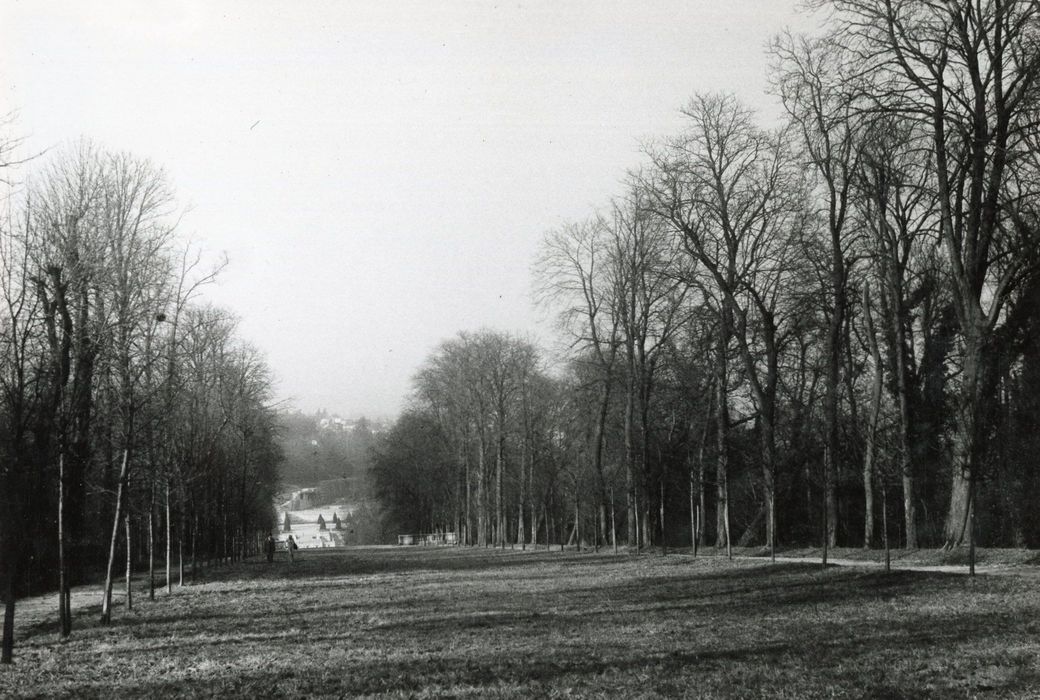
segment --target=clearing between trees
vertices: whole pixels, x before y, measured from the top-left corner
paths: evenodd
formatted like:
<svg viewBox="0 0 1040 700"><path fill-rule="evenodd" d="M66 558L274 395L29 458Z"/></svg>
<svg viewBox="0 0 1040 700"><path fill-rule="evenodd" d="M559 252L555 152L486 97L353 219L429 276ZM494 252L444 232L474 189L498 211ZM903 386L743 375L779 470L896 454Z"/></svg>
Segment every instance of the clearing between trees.
<svg viewBox="0 0 1040 700"><path fill-rule="evenodd" d="M942 697L965 696L1034 697L1040 686L1040 597L1035 566L1023 566L973 578L956 574L856 567L828 567L794 561L704 557L449 548L371 548L303 552L296 564L258 559L206 572L199 582L149 602L143 594L128 612L117 598L111 626L98 625L101 591L93 588L74 595L75 625L71 640L59 645L55 595L21 601L15 664L0 669L0 697L284 696L299 697L539 697L561 695L627 697Z"/></svg>

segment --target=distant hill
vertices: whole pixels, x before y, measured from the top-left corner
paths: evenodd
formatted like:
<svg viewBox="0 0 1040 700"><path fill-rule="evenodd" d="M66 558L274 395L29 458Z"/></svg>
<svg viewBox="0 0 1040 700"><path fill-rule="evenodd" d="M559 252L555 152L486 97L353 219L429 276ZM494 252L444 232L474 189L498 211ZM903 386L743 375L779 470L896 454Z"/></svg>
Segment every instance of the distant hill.
<svg viewBox="0 0 1040 700"><path fill-rule="evenodd" d="M322 483L343 480L354 486L355 493L342 493L338 495L351 497L362 496L365 489L370 462L370 450L375 438L386 426L381 422L369 420L365 418L347 419L323 411L313 414L296 411L283 413L280 417L281 428L280 438L285 457L281 470L282 484L288 491L294 488L315 487Z"/></svg>

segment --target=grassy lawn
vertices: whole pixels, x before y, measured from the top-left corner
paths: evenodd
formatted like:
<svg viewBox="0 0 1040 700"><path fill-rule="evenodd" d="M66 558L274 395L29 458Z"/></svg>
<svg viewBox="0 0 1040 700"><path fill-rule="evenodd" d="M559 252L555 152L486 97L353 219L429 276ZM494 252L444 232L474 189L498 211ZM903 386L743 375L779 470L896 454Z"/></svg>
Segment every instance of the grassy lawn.
<svg viewBox="0 0 1040 700"><path fill-rule="evenodd" d="M554 553L441 548L370 548L306 553L295 565L257 561L206 571L205 580L150 602L141 595L130 613L117 606L111 627L97 626L97 594L80 593L72 641L58 645L50 598L20 603L15 666L0 669L0 696L133 697L149 696L430 697L873 697L1040 697L1040 579L1032 570L971 578L962 575L834 567L824 570L811 564L678 556Z"/></svg>

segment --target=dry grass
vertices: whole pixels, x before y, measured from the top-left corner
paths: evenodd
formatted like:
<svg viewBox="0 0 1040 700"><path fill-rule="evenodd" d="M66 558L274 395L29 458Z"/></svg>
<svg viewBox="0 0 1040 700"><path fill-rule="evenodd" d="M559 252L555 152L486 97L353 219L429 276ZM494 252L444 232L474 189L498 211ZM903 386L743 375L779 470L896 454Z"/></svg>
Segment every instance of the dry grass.
<svg viewBox="0 0 1040 700"><path fill-rule="evenodd" d="M420 548L307 552L298 564L253 562L206 572L207 580L126 611L117 606L111 627L97 626L96 594L81 594L73 639L56 644L51 600L29 601L20 607L16 665L0 670L0 696L129 697L210 696L287 697L660 697L1037 697L1040 692L1040 595L1034 573L969 578L961 575L829 568L797 563L704 558Z"/></svg>

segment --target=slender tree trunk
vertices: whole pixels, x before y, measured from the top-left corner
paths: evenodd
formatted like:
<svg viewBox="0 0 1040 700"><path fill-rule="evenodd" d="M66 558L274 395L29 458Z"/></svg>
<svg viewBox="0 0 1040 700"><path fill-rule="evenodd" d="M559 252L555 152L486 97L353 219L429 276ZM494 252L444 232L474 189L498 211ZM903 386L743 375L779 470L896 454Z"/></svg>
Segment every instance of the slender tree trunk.
<svg viewBox="0 0 1040 700"><path fill-rule="evenodd" d="M168 478L165 485L165 513L166 535L166 587L168 595L172 593L172 526L171 519L170 486Z"/></svg>
<svg viewBox="0 0 1040 700"><path fill-rule="evenodd" d="M603 458L606 424L609 412L609 404L611 393L611 383L609 373L603 384L594 437L593 456L594 468L596 473L600 515L599 520L601 528L599 535L603 542L607 540L606 525L606 483L603 471Z"/></svg>
<svg viewBox="0 0 1040 700"><path fill-rule="evenodd" d="M969 485L970 492L969 497L969 521L968 525L969 547L969 573L972 578L976 575L975 564L976 566L975 535L975 498L974 500L975 485L973 481Z"/></svg>
<svg viewBox="0 0 1040 700"><path fill-rule="evenodd" d="M191 546L192 572L191 572L193 585L196 581L196 578L199 567L197 556L198 524L198 515L193 506L193 520Z"/></svg>
<svg viewBox="0 0 1040 700"><path fill-rule="evenodd" d="M653 542L651 520L651 505L648 487L642 489L644 495L643 506L640 512L641 516L641 542L643 547L653 547Z"/></svg>
<svg viewBox="0 0 1040 700"><path fill-rule="evenodd" d="M662 555L667 555L665 536L665 477L663 473L659 483L660 500L659 507L660 531L660 543Z"/></svg>
<svg viewBox="0 0 1040 700"><path fill-rule="evenodd" d="M888 285L892 298L891 302L892 310L890 322L894 347L895 374L897 398L899 413L899 471L901 476L904 513L905 545L908 550L917 548L915 477L913 471L913 447L912 442L913 420L911 413L909 372L907 353L907 345L902 296L902 284L895 269L894 263L888 262Z"/></svg>
<svg viewBox="0 0 1040 700"><path fill-rule="evenodd" d="M616 512L613 487L611 488L610 495L610 505L611 527L611 540L614 555L618 553L616 518Z"/></svg>
<svg viewBox="0 0 1040 700"><path fill-rule="evenodd" d="M718 351L716 389L718 393L716 423L717 456L716 473L717 507L716 548L726 547L728 557L731 556L728 489L729 425L728 398L728 373L727 342L723 338L729 336L721 327ZM724 317L719 326L726 326Z"/></svg>
<svg viewBox="0 0 1040 700"><path fill-rule="evenodd" d="M65 516L66 475L65 470L64 449L59 454L59 490L58 523L59 565L59 600L60 640L67 640L71 633L71 611L69 607L70 598L69 593L70 586L66 546Z"/></svg>
<svg viewBox="0 0 1040 700"><path fill-rule="evenodd" d="M185 491L183 481L183 476L179 467L176 471L178 487L177 489L178 511L178 530L177 534L178 552L178 586L182 588L185 586L184 579L185 568L184 563L184 540L187 533L187 527L186 516L187 518Z"/></svg>
<svg viewBox="0 0 1040 700"><path fill-rule="evenodd" d="M641 493L641 499L644 504L642 511L642 525L643 545L647 547L653 546L653 536L651 498L652 489L650 481L649 468L650 461L649 456L649 409L651 390L651 381L642 347L640 348L638 369L639 367L639 459L638 466L641 477L638 482Z"/></svg>
<svg viewBox="0 0 1040 700"><path fill-rule="evenodd" d="M531 508L531 512L530 535L532 547L537 550L537 541L538 537L539 521L536 504L532 501Z"/></svg>
<svg viewBox="0 0 1040 700"><path fill-rule="evenodd" d="M823 475L824 505L824 550L837 545L837 500L836 477L839 446L838 431L838 412L842 329L844 322L845 293L844 264L839 241L835 238L832 245L831 302L834 306L829 319L826 351L827 355L824 413L826 435L825 440Z"/></svg>
<svg viewBox="0 0 1040 700"><path fill-rule="evenodd" d="M695 554L698 548L707 546L707 542L703 519L706 508L706 495L704 487L705 463L704 457L712 423L711 418L711 412L715 397L715 391L709 391L709 409L702 427L696 458L696 490L698 505L695 510L696 521L691 524L698 541L692 544ZM691 469L691 508L693 508L692 502L694 489L694 475Z"/></svg>
<svg viewBox="0 0 1040 700"><path fill-rule="evenodd" d="M864 501L864 548L871 549L874 539L874 475L877 447L876 448L878 426L880 419L883 384L883 368L880 351L875 333L872 311L871 310L869 285L864 284L862 300L867 339L874 367L871 396L870 412L868 419L863 471Z"/></svg>
<svg viewBox="0 0 1040 700"><path fill-rule="evenodd" d="M125 447L124 451L117 489L116 507L112 532L109 545L109 551L100 621L105 626L111 622L111 610L114 567L119 530L123 514L125 491L128 479L129 459L129 447Z"/></svg>
<svg viewBox="0 0 1040 700"><path fill-rule="evenodd" d="M578 552L582 551L580 520L580 503L577 488L575 491L575 519L574 532L577 550Z"/></svg>
<svg viewBox="0 0 1040 700"><path fill-rule="evenodd" d="M71 596L71 580L69 580L64 590L64 607L66 614L67 626L71 634L72 615Z"/></svg>
<svg viewBox="0 0 1040 700"><path fill-rule="evenodd" d="M883 543L885 555L885 572L891 572L891 558L888 532L887 511L887 485L882 480L882 516L883 538Z"/></svg>
<svg viewBox="0 0 1040 700"><path fill-rule="evenodd" d="M126 608L128 611L132 609L132 561L133 557L132 553L131 520L129 512L124 515L124 524L126 547L126 570L125 574L126 596Z"/></svg>
<svg viewBox="0 0 1040 700"><path fill-rule="evenodd" d="M155 504L154 499L154 483L150 487L150 493L148 519L148 554L149 564L148 568L149 572L149 600L155 600L155 558L154 511Z"/></svg>
<svg viewBox="0 0 1040 700"><path fill-rule="evenodd" d="M11 664L13 660L14 632L14 623L16 604L13 582L13 575L6 571L3 575L5 581L3 594L4 606L4 615L2 639L0 643L0 664Z"/></svg>
<svg viewBox="0 0 1040 700"><path fill-rule="evenodd" d="M641 526L640 513L641 515L640 504L638 494L633 487L631 494L633 505L632 510L635 520L634 524L635 530L635 549L637 553L640 551L644 537L641 531L640 524Z"/></svg>
<svg viewBox="0 0 1040 700"><path fill-rule="evenodd" d="M690 519L691 551L693 556L697 556L698 537L697 526L697 515L695 503L695 482L694 471L691 467L689 474L689 503Z"/></svg>
<svg viewBox="0 0 1040 700"><path fill-rule="evenodd" d="M480 439L478 447L478 458L477 462L478 474L478 479L476 499L477 515L477 542L478 546L487 546L487 509L486 478L486 469L484 453L484 440Z"/></svg>
<svg viewBox="0 0 1040 700"><path fill-rule="evenodd" d="M525 383L522 396L523 404L522 416L523 424L523 433L521 437L520 453L519 496L519 514L517 526L517 537L522 550L526 551L527 534L526 514L531 497L530 484L528 474L534 468L529 465L532 460L530 448L530 433L527 388ZM533 507L530 519L534 519Z"/></svg>
<svg viewBox="0 0 1040 700"><path fill-rule="evenodd" d="M772 407L759 408L763 415L760 421L759 429L761 434L763 457L763 476L766 489L766 545L770 551L771 559L775 562L776 534L776 492L775 473L776 469L774 425L771 413ZM765 401L773 401L768 396Z"/></svg>
<svg viewBox="0 0 1040 700"><path fill-rule="evenodd" d="M506 518L504 508L504 444L505 440L504 431L500 424L498 437L496 441L496 468L495 479L496 517L495 522L496 526L495 545L504 549L506 538ZM501 416L500 422L505 419Z"/></svg>
<svg viewBox="0 0 1040 700"><path fill-rule="evenodd" d="M634 441L635 386L632 376L634 369L630 361L628 383L624 415L624 439L626 462L627 517L626 521L629 545L638 548L640 544L638 529L638 508L636 500L636 447Z"/></svg>
<svg viewBox="0 0 1040 700"><path fill-rule="evenodd" d="M464 446L461 449L464 454L465 490L465 494L464 515L465 519L464 530L464 541L467 546L472 545L473 541L471 535L471 524L472 520L471 505L472 497L471 472L470 457Z"/></svg>

